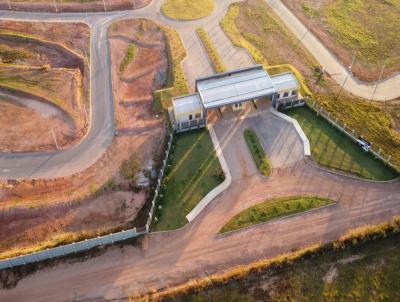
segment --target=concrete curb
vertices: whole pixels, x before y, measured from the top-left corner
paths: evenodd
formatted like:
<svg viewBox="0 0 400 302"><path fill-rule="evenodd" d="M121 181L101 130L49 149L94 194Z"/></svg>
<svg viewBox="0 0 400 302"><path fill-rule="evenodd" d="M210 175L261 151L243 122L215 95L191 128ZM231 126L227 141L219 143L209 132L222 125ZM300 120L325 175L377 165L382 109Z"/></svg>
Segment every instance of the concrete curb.
<svg viewBox="0 0 400 302"><path fill-rule="evenodd" d="M307 137L303 131L297 120L294 119L284 114L279 112L273 108L271 108L271 113L291 123L295 128L299 136L303 143L304 149L304 155L307 156L311 156L311 152L310 145L309 141Z"/></svg>
<svg viewBox="0 0 400 302"><path fill-rule="evenodd" d="M221 238L237 233L243 232L249 229L251 229L255 227L281 221L310 213L314 213L325 209L338 206L338 202L337 202L323 206L311 209L301 212L277 218L264 222L256 223L256 224L245 227L235 230L230 231L223 233L219 233L217 234L217 238Z"/></svg>
<svg viewBox="0 0 400 302"><path fill-rule="evenodd" d="M225 175L225 179L222 183L207 194L196 206L186 217L189 222L193 221L207 206L207 205L221 193L227 189L231 185L232 179L230 171L227 163L225 159L216 134L214 130L212 125L209 125L208 128L215 150L221 165L223 171Z"/></svg>

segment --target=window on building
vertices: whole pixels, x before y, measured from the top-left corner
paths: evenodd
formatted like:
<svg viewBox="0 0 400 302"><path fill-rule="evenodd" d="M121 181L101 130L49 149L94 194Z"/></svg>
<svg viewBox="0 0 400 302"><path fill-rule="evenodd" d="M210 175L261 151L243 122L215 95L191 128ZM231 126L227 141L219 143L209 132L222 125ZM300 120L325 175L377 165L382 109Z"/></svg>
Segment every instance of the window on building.
<svg viewBox="0 0 400 302"><path fill-rule="evenodd" d="M285 98L289 96L289 92L285 92L283 95L284 99Z"/></svg>
<svg viewBox="0 0 400 302"><path fill-rule="evenodd" d="M292 96L293 96L297 95L297 91L295 90L292 91Z"/></svg>
<svg viewBox="0 0 400 302"><path fill-rule="evenodd" d="M280 94L278 92L276 95L277 100L278 99L280 99Z"/></svg>
<svg viewBox="0 0 400 302"><path fill-rule="evenodd" d="M201 118L201 113L196 113L195 116L196 120L197 119Z"/></svg>
<svg viewBox="0 0 400 302"><path fill-rule="evenodd" d="M193 115L191 113L189 116L189 120L192 120L193 119Z"/></svg>

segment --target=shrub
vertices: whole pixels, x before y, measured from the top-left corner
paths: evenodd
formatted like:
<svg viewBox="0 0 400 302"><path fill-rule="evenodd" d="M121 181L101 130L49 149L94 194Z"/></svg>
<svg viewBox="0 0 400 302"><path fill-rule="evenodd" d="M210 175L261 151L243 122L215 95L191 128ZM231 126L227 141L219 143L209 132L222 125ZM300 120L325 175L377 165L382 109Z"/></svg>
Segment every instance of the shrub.
<svg viewBox="0 0 400 302"><path fill-rule="evenodd" d="M124 161L121 167L121 174L124 178L124 179L128 181L132 186L136 184L137 178L137 176L140 170L140 163L138 159L136 154L132 154L130 158L129 159Z"/></svg>

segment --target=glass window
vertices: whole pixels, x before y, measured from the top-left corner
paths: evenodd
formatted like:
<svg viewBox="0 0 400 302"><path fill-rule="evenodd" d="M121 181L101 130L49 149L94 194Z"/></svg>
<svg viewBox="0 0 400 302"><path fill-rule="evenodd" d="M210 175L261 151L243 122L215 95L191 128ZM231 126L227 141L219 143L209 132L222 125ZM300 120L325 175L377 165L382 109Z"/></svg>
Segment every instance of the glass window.
<svg viewBox="0 0 400 302"><path fill-rule="evenodd" d="M196 113L195 116L196 120L197 119L201 118L201 113Z"/></svg>
<svg viewBox="0 0 400 302"><path fill-rule="evenodd" d="M289 96L289 92L285 92L283 96L284 97L288 97Z"/></svg>
<svg viewBox="0 0 400 302"><path fill-rule="evenodd" d="M297 91L295 90L293 90L292 93L293 96L297 94Z"/></svg>
<svg viewBox="0 0 400 302"><path fill-rule="evenodd" d="M189 115L189 120L192 120L193 118L192 114Z"/></svg>

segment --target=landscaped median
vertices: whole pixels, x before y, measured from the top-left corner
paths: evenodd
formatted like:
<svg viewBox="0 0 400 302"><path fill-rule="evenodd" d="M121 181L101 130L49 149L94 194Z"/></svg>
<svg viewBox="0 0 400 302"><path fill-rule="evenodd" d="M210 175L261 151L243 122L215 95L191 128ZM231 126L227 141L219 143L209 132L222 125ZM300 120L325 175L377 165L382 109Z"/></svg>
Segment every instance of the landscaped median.
<svg viewBox="0 0 400 302"><path fill-rule="evenodd" d="M226 72L226 68L215 47L204 28L202 27L201 27L196 30L203 44L212 63L214 71L218 73Z"/></svg>
<svg viewBox="0 0 400 302"><path fill-rule="evenodd" d="M217 156L208 130L203 129L177 134L176 135L172 147L169 162L165 174L166 175L159 196L158 205L152 229L156 231L177 229L183 226L187 223L186 215L212 190L223 182L225 178Z"/></svg>
<svg viewBox="0 0 400 302"><path fill-rule="evenodd" d="M214 8L214 0L165 0L161 8L162 13L168 17L173 19L180 20L194 20L198 19L203 18L211 14Z"/></svg>
<svg viewBox="0 0 400 302"><path fill-rule="evenodd" d="M256 133L251 129L247 129L244 131L244 135L246 143L250 151L253 158L254 162L258 169L261 174L267 177L271 175L272 171L272 167L270 162L264 150L263 146L262 146Z"/></svg>
<svg viewBox="0 0 400 302"><path fill-rule="evenodd" d="M297 196L293 197L287 197L268 200L247 209L233 217L220 231L220 233L224 233L237 230L257 224L269 221L275 219L295 214L313 209L335 204L335 201L325 198L302 196Z"/></svg>

